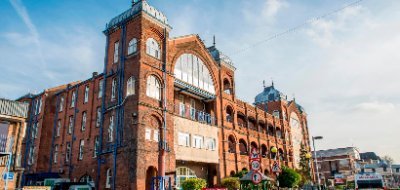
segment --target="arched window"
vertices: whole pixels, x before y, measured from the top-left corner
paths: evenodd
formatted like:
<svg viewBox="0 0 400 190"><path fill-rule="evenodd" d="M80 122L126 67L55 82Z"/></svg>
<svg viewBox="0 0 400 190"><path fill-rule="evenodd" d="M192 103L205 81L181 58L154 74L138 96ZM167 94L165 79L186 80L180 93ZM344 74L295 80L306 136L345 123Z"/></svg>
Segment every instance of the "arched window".
<svg viewBox="0 0 400 190"><path fill-rule="evenodd" d="M156 57L154 58L160 59L161 55L160 57L160 47L158 43L155 39L151 38L149 38L148 40L147 38L146 47L146 53L151 56Z"/></svg>
<svg viewBox="0 0 400 190"><path fill-rule="evenodd" d="M267 150L267 146L264 144L262 144L261 147L261 155L263 158L267 157L267 152L268 154Z"/></svg>
<svg viewBox="0 0 400 190"><path fill-rule="evenodd" d="M236 151L236 144L235 140L233 136L229 136L228 140L229 150L227 150L231 153L235 153Z"/></svg>
<svg viewBox="0 0 400 190"><path fill-rule="evenodd" d="M230 83L228 79L224 79L223 83L224 87L223 85L224 91L225 93L230 94L231 94L231 92L232 88Z"/></svg>
<svg viewBox="0 0 400 190"><path fill-rule="evenodd" d="M268 135L273 136L274 136L274 130L273 126L268 126Z"/></svg>
<svg viewBox="0 0 400 190"><path fill-rule="evenodd" d="M240 139L239 142L239 146L240 154L245 155L248 153L247 148L247 143L242 139Z"/></svg>
<svg viewBox="0 0 400 190"><path fill-rule="evenodd" d="M187 179L192 178L197 178L197 177L194 171L189 168L185 167L179 167L177 168L176 169L176 186L179 187L181 186L181 183Z"/></svg>
<svg viewBox="0 0 400 190"><path fill-rule="evenodd" d="M227 122L228 122L232 123L233 121L233 111L231 107L229 106L227 106L226 109L226 118Z"/></svg>
<svg viewBox="0 0 400 190"><path fill-rule="evenodd" d="M280 128L276 128L276 134L277 138L281 139L282 137L282 132Z"/></svg>
<svg viewBox="0 0 400 190"><path fill-rule="evenodd" d="M127 82L127 87L126 96L134 95L135 93L135 79L133 76L129 78Z"/></svg>
<svg viewBox="0 0 400 190"><path fill-rule="evenodd" d="M83 182L88 184L93 187L95 186L94 182L91 176L90 176L86 174L87 175L82 176L79 181L79 182Z"/></svg>
<svg viewBox="0 0 400 190"><path fill-rule="evenodd" d="M108 170L107 168L106 175L106 188L111 188L112 176L112 172L110 167Z"/></svg>
<svg viewBox="0 0 400 190"><path fill-rule="evenodd" d="M136 38L132 38L128 45L128 55L130 55L136 52L137 50L137 40Z"/></svg>
<svg viewBox="0 0 400 190"><path fill-rule="evenodd" d="M257 148L258 150L258 146L256 142L251 142L251 149L255 148L253 149L256 149L258 152ZM252 151L253 150L251 150L251 151Z"/></svg>
<svg viewBox="0 0 400 190"><path fill-rule="evenodd" d="M183 54L178 58L174 69L174 73L176 78L189 84L204 90L213 94L215 94L215 91L213 81L210 72L206 66L201 59L196 56L192 54Z"/></svg>
<svg viewBox="0 0 400 190"><path fill-rule="evenodd" d="M251 118L249 118L249 128L252 130L258 131L255 120Z"/></svg>
<svg viewBox="0 0 400 190"><path fill-rule="evenodd" d="M279 155L279 159L282 161L283 161L285 156L283 151L280 147L278 151Z"/></svg>
<svg viewBox="0 0 400 190"><path fill-rule="evenodd" d="M154 75L150 75L147 79L147 84L146 95L152 98L159 100L161 100L161 85L159 81Z"/></svg>

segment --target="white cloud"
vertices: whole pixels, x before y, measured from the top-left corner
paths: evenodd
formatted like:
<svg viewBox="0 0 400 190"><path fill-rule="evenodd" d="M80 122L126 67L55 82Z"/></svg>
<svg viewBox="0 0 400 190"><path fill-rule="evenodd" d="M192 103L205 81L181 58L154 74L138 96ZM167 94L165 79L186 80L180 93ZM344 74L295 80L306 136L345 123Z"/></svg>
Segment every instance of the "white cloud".
<svg viewBox="0 0 400 190"><path fill-rule="evenodd" d="M264 6L262 12L263 18L269 20L273 20L279 11L283 8L287 6L288 6L287 2L286 2L282 0L265 0Z"/></svg>
<svg viewBox="0 0 400 190"><path fill-rule="evenodd" d="M389 113L388 112L394 111L395 107L396 106L392 103L384 102L372 101L374 102L365 102L358 104L355 106L354 107L355 110L360 111L364 111L376 113L378 112L382 113L383 112Z"/></svg>

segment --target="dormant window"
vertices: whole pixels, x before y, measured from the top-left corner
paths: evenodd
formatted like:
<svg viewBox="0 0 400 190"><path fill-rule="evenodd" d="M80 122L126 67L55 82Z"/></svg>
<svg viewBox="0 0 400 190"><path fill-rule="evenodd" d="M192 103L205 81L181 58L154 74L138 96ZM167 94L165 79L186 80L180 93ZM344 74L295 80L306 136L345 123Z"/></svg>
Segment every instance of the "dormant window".
<svg viewBox="0 0 400 190"><path fill-rule="evenodd" d="M160 47L158 43L155 39L151 38L149 38L148 40L147 38L146 47L146 53L151 56L156 57L154 58L160 59L161 55L160 57Z"/></svg>
<svg viewBox="0 0 400 190"><path fill-rule="evenodd" d="M128 55L130 55L136 52L137 50L137 40L138 39L134 38L129 42L128 47Z"/></svg>
<svg viewBox="0 0 400 190"><path fill-rule="evenodd" d="M117 63L119 58L119 42L117 42L119 41L115 42L114 47L114 63Z"/></svg>
<svg viewBox="0 0 400 190"><path fill-rule="evenodd" d="M82 116L82 120L81 131L85 131L87 120L87 112L85 112L87 111L83 112Z"/></svg>
<svg viewBox="0 0 400 190"><path fill-rule="evenodd" d="M111 101L114 101L116 96L117 81L115 77L114 79L113 77L112 82L111 97Z"/></svg>
<svg viewBox="0 0 400 190"><path fill-rule="evenodd" d="M189 147L190 145L190 135L186 133L179 132L178 135L178 145L185 146Z"/></svg>
<svg viewBox="0 0 400 190"><path fill-rule="evenodd" d="M98 98L101 98L103 95L103 91L104 79L103 79L99 81L99 85Z"/></svg>
<svg viewBox="0 0 400 190"><path fill-rule="evenodd" d="M129 78L127 82L127 89L126 96L134 95L135 93L135 79L133 76Z"/></svg>
<svg viewBox="0 0 400 190"><path fill-rule="evenodd" d="M80 140L79 151L79 160L82 160L83 159L84 147L84 140L82 139Z"/></svg>
<svg viewBox="0 0 400 190"><path fill-rule="evenodd" d="M87 103L89 98L89 86L86 86L85 88L84 99L84 103Z"/></svg>
<svg viewBox="0 0 400 190"><path fill-rule="evenodd" d="M56 163L57 163L58 155L58 145L55 145L54 150L53 162Z"/></svg>
<svg viewBox="0 0 400 190"><path fill-rule="evenodd" d="M76 92L74 91L73 90L71 98L71 102L70 106L71 108L75 107L76 96Z"/></svg>
<svg viewBox="0 0 400 190"><path fill-rule="evenodd" d="M110 123L108 129L108 141L111 142L113 141L113 137L114 123L114 118L112 115L110 118Z"/></svg>
<svg viewBox="0 0 400 190"><path fill-rule="evenodd" d="M147 84L146 95L152 98L159 100L161 100L161 86L159 81L154 75L150 75L147 79Z"/></svg>
<svg viewBox="0 0 400 190"><path fill-rule="evenodd" d="M59 112L62 112L63 111L64 101L64 97L62 97L60 98L59 107Z"/></svg>

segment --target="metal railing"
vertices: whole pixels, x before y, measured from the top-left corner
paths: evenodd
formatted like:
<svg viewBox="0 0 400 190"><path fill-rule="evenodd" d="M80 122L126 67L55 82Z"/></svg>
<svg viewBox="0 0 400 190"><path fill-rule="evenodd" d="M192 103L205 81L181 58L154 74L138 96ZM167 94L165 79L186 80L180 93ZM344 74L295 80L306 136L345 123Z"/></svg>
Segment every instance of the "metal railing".
<svg viewBox="0 0 400 190"><path fill-rule="evenodd" d="M188 106L182 103L180 103L175 106L175 113L182 117L202 123L204 123L210 125L214 125L216 124L216 120L215 117L208 113L204 111L197 110L194 108L190 106Z"/></svg>

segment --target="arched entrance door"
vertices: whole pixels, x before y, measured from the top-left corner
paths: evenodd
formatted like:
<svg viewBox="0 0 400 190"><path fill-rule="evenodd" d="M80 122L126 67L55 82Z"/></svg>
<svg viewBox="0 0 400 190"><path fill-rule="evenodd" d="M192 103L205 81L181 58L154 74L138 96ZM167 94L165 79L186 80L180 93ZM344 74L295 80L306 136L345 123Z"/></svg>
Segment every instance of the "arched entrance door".
<svg viewBox="0 0 400 190"><path fill-rule="evenodd" d="M157 177L157 169L155 167L151 166L147 169L146 174L146 190L151 190L152 179L155 177Z"/></svg>

